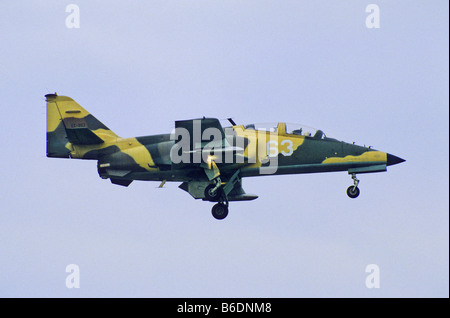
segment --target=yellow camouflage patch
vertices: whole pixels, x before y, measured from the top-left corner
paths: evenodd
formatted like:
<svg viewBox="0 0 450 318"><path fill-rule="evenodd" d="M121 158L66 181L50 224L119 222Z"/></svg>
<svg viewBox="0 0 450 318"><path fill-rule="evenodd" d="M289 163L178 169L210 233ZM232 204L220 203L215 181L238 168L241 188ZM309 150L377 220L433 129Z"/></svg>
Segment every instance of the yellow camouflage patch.
<svg viewBox="0 0 450 318"><path fill-rule="evenodd" d="M360 162L386 162L387 160L387 155L385 152L377 151L368 151L358 156L346 155L348 156L342 157L333 157L327 158L322 162L323 164L336 163Z"/></svg>

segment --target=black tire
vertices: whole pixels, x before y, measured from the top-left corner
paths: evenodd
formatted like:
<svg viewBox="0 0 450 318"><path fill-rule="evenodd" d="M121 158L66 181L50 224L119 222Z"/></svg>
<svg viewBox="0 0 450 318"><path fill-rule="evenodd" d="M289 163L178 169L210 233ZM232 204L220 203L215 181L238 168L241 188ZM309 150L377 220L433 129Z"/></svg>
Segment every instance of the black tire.
<svg viewBox="0 0 450 318"><path fill-rule="evenodd" d="M351 186L347 188L347 195L351 198L353 199L358 197L360 193L360 192L359 188L354 186Z"/></svg>
<svg viewBox="0 0 450 318"><path fill-rule="evenodd" d="M205 189L204 193L205 199L212 202L215 202L219 201L222 192L220 187L215 191L214 192L212 191L215 187L215 185L213 184L209 184Z"/></svg>
<svg viewBox="0 0 450 318"><path fill-rule="evenodd" d="M221 220L227 217L228 213L228 208L225 204L221 203L218 203L214 205L212 209L212 213L213 217L217 219L217 220Z"/></svg>

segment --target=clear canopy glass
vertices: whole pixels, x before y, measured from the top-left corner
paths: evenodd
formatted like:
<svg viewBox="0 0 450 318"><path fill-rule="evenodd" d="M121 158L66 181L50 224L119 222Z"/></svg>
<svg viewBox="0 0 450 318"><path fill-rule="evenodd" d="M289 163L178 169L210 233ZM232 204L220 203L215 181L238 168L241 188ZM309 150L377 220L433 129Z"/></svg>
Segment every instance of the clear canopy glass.
<svg viewBox="0 0 450 318"><path fill-rule="evenodd" d="M273 132L284 133L291 135L296 135L301 136L312 137L318 139L323 139L327 138L323 131L318 129L307 126L301 124L291 123L257 123L253 124L249 124L245 126L245 129L249 129L263 131ZM285 132L278 132L278 128L284 126Z"/></svg>

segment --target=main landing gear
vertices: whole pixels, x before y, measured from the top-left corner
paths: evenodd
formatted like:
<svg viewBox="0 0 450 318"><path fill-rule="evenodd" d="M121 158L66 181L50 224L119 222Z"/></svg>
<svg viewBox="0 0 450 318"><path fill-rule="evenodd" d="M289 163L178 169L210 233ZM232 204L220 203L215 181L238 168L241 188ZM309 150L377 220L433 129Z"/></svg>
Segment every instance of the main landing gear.
<svg viewBox="0 0 450 318"><path fill-rule="evenodd" d="M210 184L205 188L204 193L205 200L213 202L218 202L212 208L212 214L215 219L221 220L227 217L228 213L228 209L229 205L228 196L233 189L234 189L236 185L240 185L240 181L239 174L240 170L237 170L228 181L223 185L219 176L210 181L214 182Z"/></svg>
<svg viewBox="0 0 450 318"><path fill-rule="evenodd" d="M212 211L211 211L214 218L218 219L216 220L221 220L227 217L228 213L228 202L219 202L213 206Z"/></svg>
<svg viewBox="0 0 450 318"><path fill-rule="evenodd" d="M214 202L219 201L220 198L222 194L221 184L220 179L215 183L217 184L209 184L205 189L204 195L206 200Z"/></svg>
<svg viewBox="0 0 450 318"><path fill-rule="evenodd" d="M359 188L357 187L360 181L356 178L356 174L354 173L352 173L352 177L354 185L347 188L347 195L351 198L356 198L359 196L360 192Z"/></svg>
<svg viewBox="0 0 450 318"><path fill-rule="evenodd" d="M206 200L213 202L219 202L213 206L211 211L214 218L221 220L227 217L228 213L228 208L229 204L223 188L220 182L217 182L217 184L212 184L208 185L205 189L204 195Z"/></svg>

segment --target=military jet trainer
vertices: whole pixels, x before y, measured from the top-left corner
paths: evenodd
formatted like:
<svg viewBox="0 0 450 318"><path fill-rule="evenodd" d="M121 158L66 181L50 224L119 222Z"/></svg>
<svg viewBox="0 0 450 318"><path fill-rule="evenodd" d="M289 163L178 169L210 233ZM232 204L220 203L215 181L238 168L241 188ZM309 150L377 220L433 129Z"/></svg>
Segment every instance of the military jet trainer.
<svg viewBox="0 0 450 318"><path fill-rule="evenodd" d="M253 200L259 196L246 193L242 187L242 178L259 176L344 171L350 175L354 183L347 188L347 194L351 199L360 195L358 174L387 171L387 166L398 164L406 160L388 153L327 137L323 131L302 126L297 124L279 123L271 125L238 125L230 118L231 127L223 127L217 118L204 118L175 121L175 128L171 133L129 138L119 137L71 98L64 96L59 96L55 93L45 95L47 104L47 157L97 160L97 169L101 178L108 179L114 184L128 187L134 180L151 181L159 181L162 187L166 181L181 182L179 187L190 194L193 198L213 202L212 215L217 219L224 219L228 214L229 202Z"/></svg>

